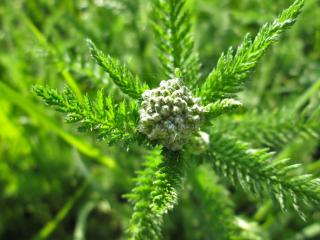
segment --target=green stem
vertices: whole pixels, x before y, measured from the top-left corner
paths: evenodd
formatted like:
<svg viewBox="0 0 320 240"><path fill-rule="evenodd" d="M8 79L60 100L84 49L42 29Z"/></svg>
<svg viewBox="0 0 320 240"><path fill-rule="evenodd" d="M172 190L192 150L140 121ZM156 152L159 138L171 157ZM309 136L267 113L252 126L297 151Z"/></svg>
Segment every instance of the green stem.
<svg viewBox="0 0 320 240"><path fill-rule="evenodd" d="M33 236L33 240L40 240L47 239L55 230L58 226L65 218L78 200L83 194L88 185L88 184L87 180L68 200L62 208L53 219L48 222L38 233L34 238Z"/></svg>
<svg viewBox="0 0 320 240"><path fill-rule="evenodd" d="M301 96L296 103L293 109L293 113L295 113L299 111L299 109L301 109L314 94L318 93L318 92L320 89L320 80L318 80Z"/></svg>

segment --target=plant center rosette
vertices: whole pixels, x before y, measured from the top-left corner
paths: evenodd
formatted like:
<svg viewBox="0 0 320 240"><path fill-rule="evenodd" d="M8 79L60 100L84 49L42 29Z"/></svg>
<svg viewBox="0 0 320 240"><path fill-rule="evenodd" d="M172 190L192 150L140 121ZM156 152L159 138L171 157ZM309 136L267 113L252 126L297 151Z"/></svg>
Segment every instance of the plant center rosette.
<svg viewBox="0 0 320 240"><path fill-rule="evenodd" d="M174 151L180 150L186 142L187 143L193 133L199 131L201 120L205 109L200 104L200 99L193 96L191 92L182 83L182 82L179 78L162 81L161 82L159 87L151 90L146 90L142 95L143 100L141 105L140 116L139 131L147 136L150 140L157 141L167 148Z"/></svg>

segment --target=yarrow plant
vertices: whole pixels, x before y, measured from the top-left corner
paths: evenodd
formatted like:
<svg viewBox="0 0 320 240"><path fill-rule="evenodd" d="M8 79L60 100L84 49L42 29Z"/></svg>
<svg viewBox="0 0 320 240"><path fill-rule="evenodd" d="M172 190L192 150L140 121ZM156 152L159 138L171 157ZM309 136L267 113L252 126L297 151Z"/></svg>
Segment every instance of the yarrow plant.
<svg viewBox="0 0 320 240"><path fill-rule="evenodd" d="M204 108L200 104L200 98L193 97L191 92L186 87L182 85L182 81L177 78L160 82L160 87L152 90L146 90L143 95L142 107L140 111L140 120L139 131L145 134L151 140L156 140L167 148L174 151L182 149L183 145L190 139L192 133L198 130L200 125L201 116L204 112Z"/></svg>
<svg viewBox="0 0 320 240"><path fill-rule="evenodd" d="M273 22L264 24L254 39L248 34L237 49L230 48L227 52L222 54L216 66L206 78L201 77L201 65L195 49L191 29L190 14L185 5L185 0L154 0L154 19L152 25L158 41L159 57L163 74L167 78L160 82L159 86L152 89L117 60L103 53L88 39L88 44L93 58L108 73L110 78L128 98L121 102L116 102L112 96L106 96L103 90L99 91L95 99L84 96L79 97L67 88L61 93L56 90L41 86L35 86L34 91L48 104L65 113L67 122L77 122L81 130L87 130L95 133L109 144L118 144L130 145L136 142L148 148L150 152L147 156L142 170L138 172L133 190L126 196L133 205L133 213L128 229L129 239L162 239L161 230L163 215L173 208L177 201L180 186L189 167L206 163L220 176L225 177L251 194L261 199L267 195L276 200L283 210L293 209L304 218L303 206L320 203L320 180L308 174L297 174L295 170L299 165L290 163L288 159L277 159L267 148L255 148L249 143L245 142L247 134L251 133L250 137L263 146L268 137L268 148L273 149L273 138L279 148L301 134L310 137L318 137L318 126L312 117L307 116L303 119L292 118L292 124L285 124L280 120L269 126L265 119L246 125L245 119L241 124L234 124L228 114L244 109L236 94L242 90L249 75L269 47L275 42L283 32L294 24L304 4L304 0L297 0L287 9L282 12ZM220 200L226 197L222 186L218 186L210 170L201 167L195 170L192 182L197 190L195 194L207 194L203 201L208 207L213 223L212 228L215 239L250 239L240 229L229 209L228 201ZM281 142L277 141L279 128L281 128ZM196 173L201 173L201 178L197 177Z"/></svg>

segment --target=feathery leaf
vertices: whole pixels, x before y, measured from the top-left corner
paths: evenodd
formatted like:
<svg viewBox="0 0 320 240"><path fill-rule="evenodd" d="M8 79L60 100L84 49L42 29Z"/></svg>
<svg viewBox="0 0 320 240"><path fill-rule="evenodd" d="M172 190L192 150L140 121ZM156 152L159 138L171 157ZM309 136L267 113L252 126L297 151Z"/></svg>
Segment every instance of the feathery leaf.
<svg viewBox="0 0 320 240"><path fill-rule="evenodd" d="M272 112L268 111L264 111L260 112L256 111L250 111L234 119L223 117L215 122L215 127L220 129L221 131L228 132L240 139L251 143L256 147L260 147L262 146L270 148L273 150L278 150L290 143L298 139L319 138L320 133L319 124L315 121L310 121L304 117L290 114L290 109L283 108L281 109L277 109Z"/></svg>
<svg viewBox="0 0 320 240"><path fill-rule="evenodd" d="M153 28L158 41L159 55L166 78L174 78L175 76L176 69L180 69L184 80L189 84L194 84L200 79L200 65L197 52L195 54L194 45L194 41L191 32L192 25L191 24L191 17L189 13L185 8L185 0L172 0L168 1L158 0L154 0L155 18Z"/></svg>
<svg viewBox="0 0 320 240"><path fill-rule="evenodd" d="M110 144L116 141L122 141L127 142L132 140L133 135L136 131L136 127L138 120L138 112L136 104L133 101L128 104L124 101L117 105L114 103L110 97L105 97L102 90L98 91L96 99L93 101L87 96L84 97L82 102L79 102L70 89L67 88L61 93L54 89L50 89L42 86L35 86L33 89L35 93L45 101L49 105L53 106L58 111L66 114L66 122L71 123L79 122L79 130L84 131L90 131L96 133L100 139L105 140Z"/></svg>
<svg viewBox="0 0 320 240"><path fill-rule="evenodd" d="M90 49L91 55L102 68L106 72L107 72L116 85L120 88L122 92L135 99L140 99L141 95L148 87L147 85L141 84L139 78L131 73L125 66L120 64L119 61L113 58L109 55L105 55L102 51L99 50L91 40L87 40L87 43Z"/></svg>
<svg viewBox="0 0 320 240"><path fill-rule="evenodd" d="M240 101L233 99L221 99L223 100L219 100L213 103L208 104L205 108L206 110L206 115L211 118L215 118L223 114L229 113L233 113L240 110L242 107L242 105Z"/></svg>
<svg viewBox="0 0 320 240"><path fill-rule="evenodd" d="M180 185L184 170L183 163L179 156L168 156L164 157L162 151L161 147L157 146L147 157L144 166L144 170L139 171L135 181L136 185L130 194L125 195L134 205L134 212L130 221L129 232L131 237L130 239L140 240L149 239L161 239L161 228L163 215L173 208L177 201L177 187Z"/></svg>
<svg viewBox="0 0 320 240"><path fill-rule="evenodd" d="M232 98L235 94L243 89L244 84L250 73L271 44L277 41L281 33L294 24L304 4L304 0L296 0L288 9L284 10L278 18L271 23L265 24L260 30L256 37L252 40L249 34L246 35L243 42L235 52L231 47L226 54L223 53L218 61L216 68L211 72L198 93L202 98L205 103L213 102L223 98Z"/></svg>
<svg viewBox="0 0 320 240"><path fill-rule="evenodd" d="M232 237L239 234L235 221L236 218L233 212L233 205L229 197L228 197L226 189L217 183L217 178L214 173L207 165L204 165L199 167L194 170L191 177L193 189L193 193L197 200L197 211L199 215L200 227L202 234L201 239L209 239L211 238L225 240L233 239Z"/></svg>
<svg viewBox="0 0 320 240"><path fill-rule="evenodd" d="M296 169L300 165L289 165L287 159L279 161L271 161L273 156L267 149L252 149L248 144L234 139L221 132L212 130L210 137L213 141L212 145L207 157L210 158L214 168L217 172L228 178L234 183L239 183L243 189L251 193L261 196L269 193L272 198L277 200L283 210L290 208L295 209L303 218L303 213L299 207L313 203L320 204L320 179L315 179L310 175L306 174L302 175L295 175L292 170Z"/></svg>

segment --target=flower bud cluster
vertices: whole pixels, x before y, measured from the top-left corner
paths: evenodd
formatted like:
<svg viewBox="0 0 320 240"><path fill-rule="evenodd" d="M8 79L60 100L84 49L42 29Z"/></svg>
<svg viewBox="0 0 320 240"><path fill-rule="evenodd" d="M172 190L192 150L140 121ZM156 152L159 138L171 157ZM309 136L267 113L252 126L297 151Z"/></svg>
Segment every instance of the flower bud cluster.
<svg viewBox="0 0 320 240"><path fill-rule="evenodd" d="M200 98L194 98L189 90L183 85L179 79L171 79L166 81L162 81L159 87L154 89L145 91L142 96L143 97L142 106L140 110L140 118L139 131L148 136L149 139L158 141L167 148L171 150L179 150L188 140L191 134L199 129L201 116L205 109L200 104Z"/></svg>

